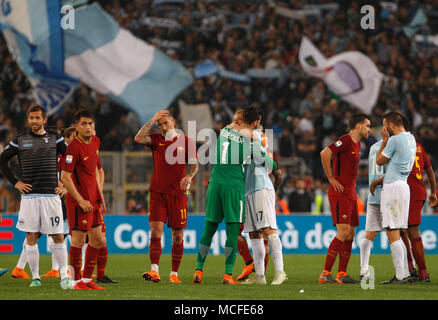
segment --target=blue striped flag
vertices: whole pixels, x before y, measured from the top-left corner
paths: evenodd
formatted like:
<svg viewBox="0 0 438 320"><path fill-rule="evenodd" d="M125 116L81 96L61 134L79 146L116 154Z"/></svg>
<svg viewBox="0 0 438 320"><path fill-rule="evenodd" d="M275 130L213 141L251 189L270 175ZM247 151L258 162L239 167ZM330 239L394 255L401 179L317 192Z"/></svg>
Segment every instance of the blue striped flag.
<svg viewBox="0 0 438 320"><path fill-rule="evenodd" d="M173 60L157 49L119 26L119 24L96 3L76 8L74 12L74 29L61 28L61 0L23 0L10 2L10 12L2 17L2 28L8 43L23 71L30 79L34 89L43 92L40 96L49 97L42 103L50 114L60 108L80 81L116 102L136 112L142 121L148 120L157 110L167 108L179 93L193 83L193 77L180 62ZM55 93L48 94L48 89Z"/></svg>

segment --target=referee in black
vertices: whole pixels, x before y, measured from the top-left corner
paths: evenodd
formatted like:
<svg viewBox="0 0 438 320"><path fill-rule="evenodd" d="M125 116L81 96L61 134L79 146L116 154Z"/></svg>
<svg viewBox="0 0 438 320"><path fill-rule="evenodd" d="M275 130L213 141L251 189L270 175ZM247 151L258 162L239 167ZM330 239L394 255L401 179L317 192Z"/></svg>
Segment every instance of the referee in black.
<svg viewBox="0 0 438 320"><path fill-rule="evenodd" d="M44 108L36 103L28 109L27 116L28 130L18 134L8 145L0 156L0 169L12 185L22 193L17 228L21 231L26 232L26 253L33 278L30 287L41 287L41 282L39 272L39 254L37 242L40 233L51 235L55 243L53 252L60 266L61 287L67 290L70 286L70 280L67 273L67 253L63 235L64 231L63 215L61 201L59 194L57 171L58 154L65 155L66 145L62 136L55 130L46 129L47 119ZM14 175L8 166L8 161L15 156L18 156L20 175L19 179Z"/></svg>

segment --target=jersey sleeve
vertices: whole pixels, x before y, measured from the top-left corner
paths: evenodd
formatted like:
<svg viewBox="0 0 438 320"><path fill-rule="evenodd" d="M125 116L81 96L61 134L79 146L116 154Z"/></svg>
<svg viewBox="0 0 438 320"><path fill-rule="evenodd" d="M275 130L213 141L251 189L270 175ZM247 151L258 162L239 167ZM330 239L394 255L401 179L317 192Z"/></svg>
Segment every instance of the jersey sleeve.
<svg viewBox="0 0 438 320"><path fill-rule="evenodd" d="M391 159L392 158L395 151L395 140L391 136L388 140L386 145L382 152L382 155L389 159Z"/></svg>
<svg viewBox="0 0 438 320"><path fill-rule="evenodd" d="M344 135L337 140L337 141L332 143L328 146L334 155L335 155L345 150L349 143L349 140L346 139Z"/></svg>
<svg viewBox="0 0 438 320"><path fill-rule="evenodd" d="M15 185L18 181L18 180L15 176L11 170L8 165L8 161L15 156L18 155L18 139L16 136L6 147L2 153L0 155L0 169L5 176L12 185Z"/></svg>
<svg viewBox="0 0 438 320"><path fill-rule="evenodd" d="M66 149L67 147L63 136L58 133L57 133L56 137L56 141L57 155L61 155L64 156L66 151Z"/></svg>
<svg viewBox="0 0 438 320"><path fill-rule="evenodd" d="M426 169L430 167L431 167L431 163L429 158L423 146L421 146L423 156L424 160L424 168Z"/></svg>
<svg viewBox="0 0 438 320"><path fill-rule="evenodd" d="M66 151L65 156L64 164L63 166L63 170L71 173L74 169L79 158L79 149L75 146L77 146L77 144L73 142L74 143L69 144Z"/></svg>

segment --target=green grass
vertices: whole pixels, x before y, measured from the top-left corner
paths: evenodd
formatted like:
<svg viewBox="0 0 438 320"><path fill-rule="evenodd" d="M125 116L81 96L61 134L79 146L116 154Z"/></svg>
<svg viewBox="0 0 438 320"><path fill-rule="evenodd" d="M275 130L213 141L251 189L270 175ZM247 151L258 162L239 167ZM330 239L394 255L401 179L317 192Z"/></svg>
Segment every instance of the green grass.
<svg viewBox="0 0 438 320"><path fill-rule="evenodd" d="M210 255L207 260L204 272L204 284L196 285L191 283L196 259L196 255L184 255L180 270L180 277L183 283L178 285L168 283L171 262L169 255L162 255L160 264L161 284L146 282L141 277L142 273L149 270L149 260L147 255L109 255L106 273L120 284L108 284L105 291L85 291L63 290L59 287L59 279L42 279L42 288L29 288L30 280L17 279L11 278L11 272L18 259L18 255L1 255L0 266L11 270L0 278L0 300L329 300L333 299L340 300L350 299L355 300L421 300L438 299L438 271L434 269L438 262L438 256L428 256L427 261L432 282L427 284L381 285L380 281L391 279L394 274L391 257L387 255L375 255L370 258L375 271L376 280L374 289L363 290L360 285L321 285L317 280L323 266L325 255L288 255L284 257L285 270L288 274L289 280L281 286L227 286L221 284L224 270L224 257ZM358 278L359 270L359 255L352 255L348 270L353 278ZM50 255L42 255L40 261L40 270L42 274L49 270L51 263ZM244 261L238 255L234 272L236 278L239 274ZM272 282L274 269L272 261L269 262L267 276L268 283ZM333 270L337 272L337 261Z"/></svg>

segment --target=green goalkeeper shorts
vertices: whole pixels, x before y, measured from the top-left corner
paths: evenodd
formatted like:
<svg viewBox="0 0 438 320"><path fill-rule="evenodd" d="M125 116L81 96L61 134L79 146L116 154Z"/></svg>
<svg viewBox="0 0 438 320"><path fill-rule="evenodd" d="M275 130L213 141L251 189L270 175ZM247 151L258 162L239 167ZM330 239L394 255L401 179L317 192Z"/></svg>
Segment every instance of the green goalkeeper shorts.
<svg viewBox="0 0 438 320"><path fill-rule="evenodd" d="M224 185L210 182L208 186L206 201L206 220L217 223L221 223L224 218L226 223L243 223L245 215L245 197L244 190L228 185Z"/></svg>

